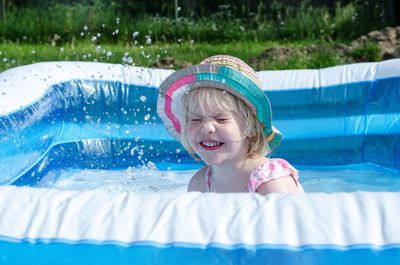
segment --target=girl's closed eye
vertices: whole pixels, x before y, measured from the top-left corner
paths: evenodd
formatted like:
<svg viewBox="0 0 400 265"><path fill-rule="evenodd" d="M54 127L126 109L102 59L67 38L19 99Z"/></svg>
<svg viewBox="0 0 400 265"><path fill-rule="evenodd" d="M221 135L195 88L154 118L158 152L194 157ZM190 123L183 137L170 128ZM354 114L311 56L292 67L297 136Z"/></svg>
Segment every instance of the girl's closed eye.
<svg viewBox="0 0 400 265"><path fill-rule="evenodd" d="M223 115L221 116L216 116L215 118L218 122L222 123L229 122L232 118L231 116L227 115Z"/></svg>
<svg viewBox="0 0 400 265"><path fill-rule="evenodd" d="M199 117L195 116L190 117L192 116L189 116L189 121L192 123L199 123L203 120Z"/></svg>

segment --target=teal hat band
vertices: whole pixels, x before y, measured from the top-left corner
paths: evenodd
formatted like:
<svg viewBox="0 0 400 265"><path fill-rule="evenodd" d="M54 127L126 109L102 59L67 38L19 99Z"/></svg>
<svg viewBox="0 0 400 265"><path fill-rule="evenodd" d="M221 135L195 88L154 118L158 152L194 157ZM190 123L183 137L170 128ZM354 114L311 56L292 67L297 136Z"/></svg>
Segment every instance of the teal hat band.
<svg viewBox="0 0 400 265"><path fill-rule="evenodd" d="M224 89L222 89L240 98L248 104L253 104L252 109L255 113L257 118L264 126L264 132L267 136L272 132L271 117L271 110L270 103L267 97L261 89L251 80L242 74L234 70L224 66L221 66L217 74L213 73L202 73L196 74L196 80L200 82L201 81L214 82L218 83L225 84ZM212 85L209 87L213 87Z"/></svg>

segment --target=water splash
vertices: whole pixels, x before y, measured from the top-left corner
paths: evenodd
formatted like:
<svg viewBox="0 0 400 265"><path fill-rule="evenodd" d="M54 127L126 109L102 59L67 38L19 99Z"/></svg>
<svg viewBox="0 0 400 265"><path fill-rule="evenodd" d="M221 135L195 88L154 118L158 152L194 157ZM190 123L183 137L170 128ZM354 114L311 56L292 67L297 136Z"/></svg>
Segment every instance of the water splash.
<svg viewBox="0 0 400 265"><path fill-rule="evenodd" d="M139 99L141 100L139 101L146 102L147 99L146 96L142 95L142 97L141 95Z"/></svg>

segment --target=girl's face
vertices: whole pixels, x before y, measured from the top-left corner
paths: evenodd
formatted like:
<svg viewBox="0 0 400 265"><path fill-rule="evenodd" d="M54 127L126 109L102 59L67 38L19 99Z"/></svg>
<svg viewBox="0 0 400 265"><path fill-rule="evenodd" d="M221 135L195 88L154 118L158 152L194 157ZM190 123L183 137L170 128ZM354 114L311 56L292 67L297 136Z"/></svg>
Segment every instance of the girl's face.
<svg viewBox="0 0 400 265"><path fill-rule="evenodd" d="M195 152L201 157L203 161L209 165L226 165L245 159L249 148L249 144L246 138L241 135L244 127L244 121L235 113L231 111L219 111L215 112L210 110L210 108L206 107L202 110L198 109L188 113L188 121L187 136L189 143Z"/></svg>

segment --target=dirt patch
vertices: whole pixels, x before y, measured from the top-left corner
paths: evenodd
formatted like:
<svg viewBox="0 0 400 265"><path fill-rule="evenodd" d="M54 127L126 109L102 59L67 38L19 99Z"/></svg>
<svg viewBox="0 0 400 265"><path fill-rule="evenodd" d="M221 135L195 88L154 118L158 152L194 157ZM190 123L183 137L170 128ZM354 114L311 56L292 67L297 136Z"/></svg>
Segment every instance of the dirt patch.
<svg viewBox="0 0 400 265"><path fill-rule="evenodd" d="M257 71L265 69L265 65L270 65L270 62L281 62L284 64L296 56L310 57L314 54L329 54L343 58L343 63L352 63L370 61L375 59L379 60L384 59L400 58L400 26L396 27L388 27L380 31L373 31L356 39L349 45L340 43L333 46L326 44L317 45L313 44L302 48L274 47L267 48L259 55L249 59L248 63ZM368 57L368 53L374 53L373 47L378 47L377 55L371 54ZM375 44L369 51L364 47L369 44Z"/></svg>
<svg viewBox="0 0 400 265"><path fill-rule="evenodd" d="M181 61L176 59L172 57L167 57L160 59L160 60L153 64L153 67L160 69L178 69L187 67L193 65L189 62L185 61Z"/></svg>
<svg viewBox="0 0 400 265"><path fill-rule="evenodd" d="M351 43L351 47L354 48L360 47L362 45L370 42L375 43L379 46L381 53L382 58L385 59L400 58L400 26L396 27L388 27L383 30L379 31L374 31L370 32L366 35L362 36Z"/></svg>

